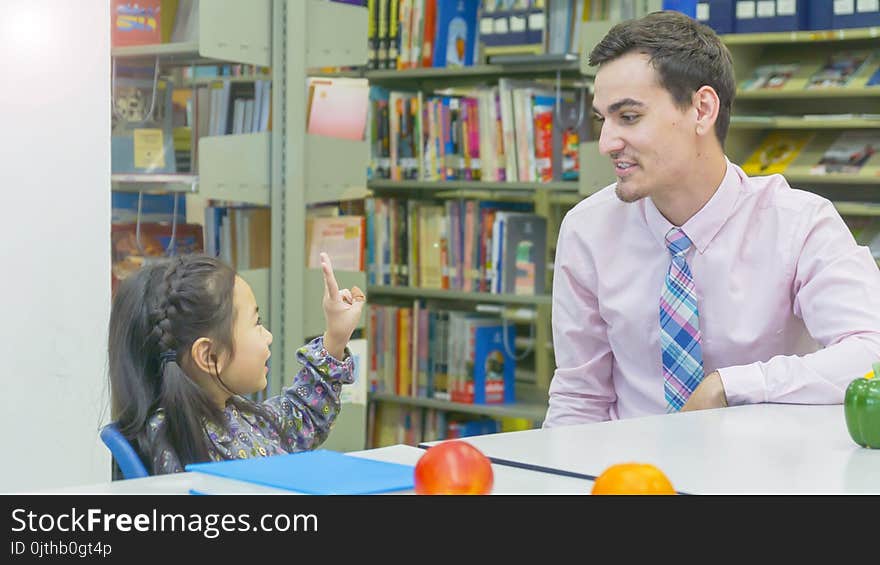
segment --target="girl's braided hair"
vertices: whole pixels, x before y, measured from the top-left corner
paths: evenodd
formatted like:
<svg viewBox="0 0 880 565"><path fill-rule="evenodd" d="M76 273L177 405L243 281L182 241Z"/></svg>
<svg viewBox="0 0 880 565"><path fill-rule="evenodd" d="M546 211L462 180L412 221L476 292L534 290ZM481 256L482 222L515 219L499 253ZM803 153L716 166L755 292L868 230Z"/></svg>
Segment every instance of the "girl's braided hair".
<svg viewBox="0 0 880 565"><path fill-rule="evenodd" d="M111 313L109 339L109 370L113 416L122 433L133 443L143 456L149 453L147 426L152 416L160 409L164 414L165 424L164 433L182 465L210 459L204 428L208 420L221 427L227 426L222 411L202 388L186 374L183 367L187 365L193 344L201 337L209 337L215 345L215 355L228 354L230 359L234 356L233 337L235 271L215 258L203 255L187 255L148 264L121 284L114 299ZM266 410L234 394L231 403L266 416ZM215 364L214 376L219 379Z"/></svg>

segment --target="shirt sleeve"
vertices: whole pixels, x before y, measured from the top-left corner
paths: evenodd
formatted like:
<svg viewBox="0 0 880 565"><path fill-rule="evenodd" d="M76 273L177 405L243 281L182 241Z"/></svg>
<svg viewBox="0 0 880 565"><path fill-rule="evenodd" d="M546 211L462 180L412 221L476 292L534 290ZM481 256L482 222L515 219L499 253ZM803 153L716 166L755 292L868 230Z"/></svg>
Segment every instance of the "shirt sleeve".
<svg viewBox="0 0 880 565"><path fill-rule="evenodd" d="M806 225L800 231L804 236L797 240L797 259L792 290L794 313L803 320L809 333L823 348L813 353L801 356L776 356L767 361L719 369L729 405L768 402L811 404L842 404L846 388L851 381L869 371L873 362L880 360L880 272L868 248L857 245L845 223L829 201L823 200L807 218Z"/></svg>
<svg viewBox="0 0 880 565"><path fill-rule="evenodd" d="M572 226L571 216L567 214L560 227L554 267L552 313L553 342L557 366L549 390L549 407L543 426L548 427L603 421L610 419L610 406L617 401L612 379L613 356L607 334L607 327L600 314L595 291L597 280L588 251L578 241Z"/></svg>
<svg viewBox="0 0 880 565"><path fill-rule="evenodd" d="M301 347L297 352L297 358L303 365L290 386L284 389L281 395L270 398L263 402L263 406L267 409L279 434L282 447L289 452L303 451L316 448L325 441L341 408L340 397L341 387L354 381L354 362L349 350L345 350L345 360L341 361L330 355L324 347L322 336Z"/></svg>

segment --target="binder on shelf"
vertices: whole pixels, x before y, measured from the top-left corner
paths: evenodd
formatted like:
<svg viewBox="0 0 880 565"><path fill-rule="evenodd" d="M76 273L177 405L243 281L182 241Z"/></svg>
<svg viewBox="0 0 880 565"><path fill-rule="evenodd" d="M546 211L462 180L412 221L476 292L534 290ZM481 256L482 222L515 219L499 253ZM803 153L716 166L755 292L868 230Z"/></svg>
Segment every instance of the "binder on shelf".
<svg viewBox="0 0 880 565"><path fill-rule="evenodd" d="M187 471L198 472L246 482L308 494L325 495L348 495L371 494L414 489L414 466L366 459L328 450L317 450L258 458L190 464L185 467Z"/></svg>
<svg viewBox="0 0 880 565"><path fill-rule="evenodd" d="M808 8L806 18L806 25L805 29L810 30L821 30L834 29L833 14L834 0L814 0L808 3Z"/></svg>
<svg viewBox="0 0 880 565"><path fill-rule="evenodd" d="M833 2L833 12L831 18L831 22L834 29L867 27L880 25L880 6L875 0L849 0L847 1L837 1Z"/></svg>
<svg viewBox="0 0 880 565"><path fill-rule="evenodd" d="M712 28L718 34L728 34L734 32L734 0L706 0L696 4L696 19Z"/></svg>
<svg viewBox="0 0 880 565"><path fill-rule="evenodd" d="M808 3L804 0L737 0L735 10L735 33L752 33L794 31L806 28Z"/></svg>
<svg viewBox="0 0 880 565"><path fill-rule="evenodd" d="M696 0L663 0L662 5L662 10L672 10L681 12L690 17L696 19L697 4Z"/></svg>

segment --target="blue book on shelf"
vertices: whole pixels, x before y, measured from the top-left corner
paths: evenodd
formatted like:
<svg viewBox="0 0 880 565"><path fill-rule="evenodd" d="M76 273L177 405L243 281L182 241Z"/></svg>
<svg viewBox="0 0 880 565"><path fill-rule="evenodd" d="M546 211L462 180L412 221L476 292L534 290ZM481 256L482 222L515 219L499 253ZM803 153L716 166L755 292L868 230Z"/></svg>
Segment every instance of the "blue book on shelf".
<svg viewBox="0 0 880 565"><path fill-rule="evenodd" d="M724 34L733 33L734 29L734 0L705 0L696 4L696 19L712 28L717 34Z"/></svg>
<svg viewBox="0 0 880 565"><path fill-rule="evenodd" d="M515 376L516 360L512 357L510 352L514 351L515 330L511 329L504 334L503 325L475 326L473 330L474 354L472 373L474 381L474 404L513 403L515 396Z"/></svg>
<svg viewBox="0 0 880 565"><path fill-rule="evenodd" d="M876 86L880 85L880 67L878 67L871 76L868 80L865 86Z"/></svg>
<svg viewBox="0 0 880 565"><path fill-rule="evenodd" d="M834 2L833 6L832 25L834 29L868 27L880 25L880 6L875 2L869 2L861 0L854 2Z"/></svg>
<svg viewBox="0 0 880 565"><path fill-rule="evenodd" d="M672 10L681 12L687 15L693 19L696 19L697 4L696 0L663 0L662 5L662 10Z"/></svg>
<svg viewBox="0 0 880 565"><path fill-rule="evenodd" d="M825 30L834 28L833 17L833 0L812 0L809 4L807 12L806 30Z"/></svg>
<svg viewBox="0 0 880 565"><path fill-rule="evenodd" d="M348 495L371 494L414 489L414 466L365 459L329 450L317 450L267 457L191 464L186 466L186 470L307 494L326 495Z"/></svg>
<svg viewBox="0 0 880 565"><path fill-rule="evenodd" d="M808 3L804 0L793 0L782 2L750 2L740 1L736 2L735 21L735 33L755 33L770 32L793 31L804 29L808 26L807 17Z"/></svg>
<svg viewBox="0 0 880 565"><path fill-rule="evenodd" d="M474 54L476 50L479 2L475 0L437 0L435 46L433 67L455 67L470 66L474 64Z"/></svg>

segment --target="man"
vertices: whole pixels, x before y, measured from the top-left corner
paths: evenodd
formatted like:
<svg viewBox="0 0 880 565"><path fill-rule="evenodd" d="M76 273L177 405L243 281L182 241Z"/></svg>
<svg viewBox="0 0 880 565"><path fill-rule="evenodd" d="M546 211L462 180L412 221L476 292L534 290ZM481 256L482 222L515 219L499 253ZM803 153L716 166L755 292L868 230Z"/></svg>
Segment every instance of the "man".
<svg viewBox="0 0 880 565"><path fill-rule="evenodd" d="M660 12L615 26L590 53L590 65L597 65L593 111L602 124L598 148L613 161L618 181L578 204L566 215L560 230L555 263L552 318L557 369L552 380L545 427L751 403L841 403L847 384L880 360L880 274L867 248L859 247L829 200L790 187L781 175L750 178L726 158L723 148L735 89L731 55L712 30L677 12Z"/></svg>

